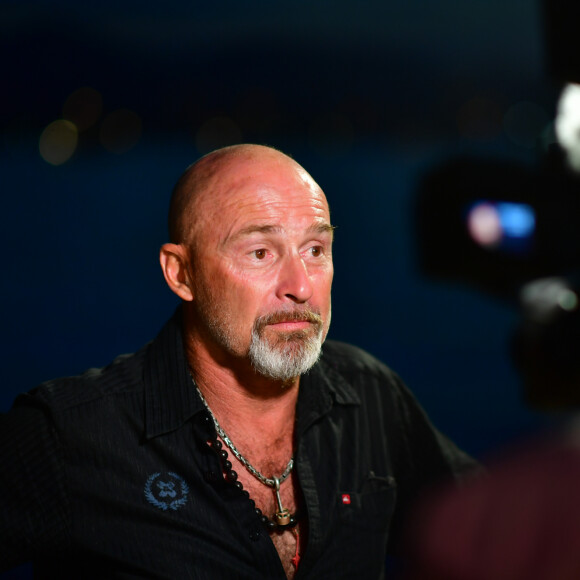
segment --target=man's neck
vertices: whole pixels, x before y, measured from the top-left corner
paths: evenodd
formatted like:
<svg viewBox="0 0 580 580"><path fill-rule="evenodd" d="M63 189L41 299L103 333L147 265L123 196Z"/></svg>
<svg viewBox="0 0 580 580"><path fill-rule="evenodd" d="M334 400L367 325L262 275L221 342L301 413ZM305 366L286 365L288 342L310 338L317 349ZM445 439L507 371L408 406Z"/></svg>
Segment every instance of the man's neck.
<svg viewBox="0 0 580 580"><path fill-rule="evenodd" d="M282 438L293 432L296 406L299 388L299 376L287 383L270 379L256 373L248 360L223 357L218 357L191 333L184 331L185 350L190 370L196 383L214 414L226 432L233 437L248 430L260 435L270 441Z"/></svg>

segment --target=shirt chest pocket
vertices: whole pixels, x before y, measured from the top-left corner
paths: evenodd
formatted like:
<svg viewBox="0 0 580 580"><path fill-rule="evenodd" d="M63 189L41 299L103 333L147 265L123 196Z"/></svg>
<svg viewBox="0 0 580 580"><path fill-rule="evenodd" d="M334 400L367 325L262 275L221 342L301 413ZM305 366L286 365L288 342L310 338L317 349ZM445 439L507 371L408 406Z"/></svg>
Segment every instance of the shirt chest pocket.
<svg viewBox="0 0 580 580"><path fill-rule="evenodd" d="M356 529L376 532L388 530L396 500L396 482L392 476L378 476L371 472L359 490L355 491L344 490L339 493L337 510L338 518L342 525Z"/></svg>
<svg viewBox="0 0 580 580"><path fill-rule="evenodd" d="M396 499L396 489L395 480L391 477L377 477L373 474L354 490L343 489L339 492L334 511L335 516L328 526L327 544L325 552L321 560L328 562L329 569L320 573L318 577L363 578L384 578L385 556L390 526Z"/></svg>

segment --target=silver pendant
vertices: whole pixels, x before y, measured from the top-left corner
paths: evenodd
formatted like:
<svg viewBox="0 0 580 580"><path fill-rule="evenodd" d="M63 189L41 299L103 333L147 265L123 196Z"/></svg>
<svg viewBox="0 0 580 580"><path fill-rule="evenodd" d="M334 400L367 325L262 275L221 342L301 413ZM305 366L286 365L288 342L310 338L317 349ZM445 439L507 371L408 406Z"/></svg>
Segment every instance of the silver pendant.
<svg viewBox="0 0 580 580"><path fill-rule="evenodd" d="M278 510L275 514L276 523L281 526L289 525L291 516L289 509L283 508L280 495L280 482L278 478L274 477L273 478L275 485L275 491Z"/></svg>

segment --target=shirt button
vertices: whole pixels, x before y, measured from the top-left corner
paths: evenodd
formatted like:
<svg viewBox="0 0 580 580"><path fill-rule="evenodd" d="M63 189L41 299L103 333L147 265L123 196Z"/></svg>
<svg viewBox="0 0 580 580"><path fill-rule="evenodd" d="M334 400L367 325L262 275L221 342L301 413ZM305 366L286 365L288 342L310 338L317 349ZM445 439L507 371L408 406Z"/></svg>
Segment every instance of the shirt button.
<svg viewBox="0 0 580 580"><path fill-rule="evenodd" d="M251 530L249 534L249 538L253 541L256 541L260 539L261 533L260 529L256 528L255 528Z"/></svg>

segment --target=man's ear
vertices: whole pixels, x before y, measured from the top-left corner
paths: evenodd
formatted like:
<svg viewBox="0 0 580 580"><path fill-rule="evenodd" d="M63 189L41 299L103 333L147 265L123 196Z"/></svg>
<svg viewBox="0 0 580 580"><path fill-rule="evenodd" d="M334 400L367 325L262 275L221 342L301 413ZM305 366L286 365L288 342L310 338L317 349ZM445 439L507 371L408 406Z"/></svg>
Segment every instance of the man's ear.
<svg viewBox="0 0 580 580"><path fill-rule="evenodd" d="M192 301L194 297L190 282L190 278L188 269L189 259L186 250L182 244L165 243L160 250L160 264L166 281L171 290L184 301Z"/></svg>

